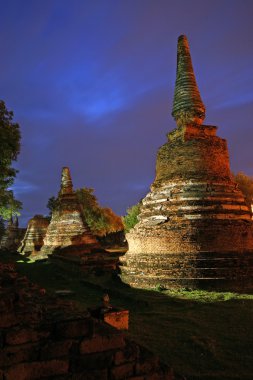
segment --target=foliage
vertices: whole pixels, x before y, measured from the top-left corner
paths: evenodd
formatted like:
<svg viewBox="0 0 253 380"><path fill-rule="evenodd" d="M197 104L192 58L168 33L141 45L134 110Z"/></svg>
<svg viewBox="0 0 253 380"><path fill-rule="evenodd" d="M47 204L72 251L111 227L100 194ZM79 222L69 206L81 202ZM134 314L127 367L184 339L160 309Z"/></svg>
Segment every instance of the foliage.
<svg viewBox="0 0 253 380"><path fill-rule="evenodd" d="M239 188L242 192L245 197L245 199L247 204L250 208L251 210L251 205L253 202L253 177L249 176L242 172L238 172L234 177L234 179L237 183Z"/></svg>
<svg viewBox="0 0 253 380"><path fill-rule="evenodd" d="M133 228L138 222L138 216L140 212L141 201L138 204L131 207L127 209L127 213L123 218L124 227L126 232L129 232L131 228Z"/></svg>
<svg viewBox="0 0 253 380"><path fill-rule="evenodd" d="M82 207L83 214L85 220L92 232L96 235L102 236L110 233L119 231L123 230L123 225L120 217L113 212L111 208L104 208L99 205L96 197L94 194L94 189L85 187L77 190L76 191L77 196Z"/></svg>
<svg viewBox="0 0 253 380"><path fill-rule="evenodd" d="M5 228L3 218L0 217L0 242L4 234L5 230Z"/></svg>
<svg viewBox="0 0 253 380"><path fill-rule="evenodd" d="M0 189L0 202L1 200L0 209L0 216L5 220L9 220L12 216L16 215L20 215L21 214L17 211L22 208L22 203L14 198L13 192L12 190L8 190Z"/></svg>
<svg viewBox="0 0 253 380"><path fill-rule="evenodd" d="M75 190L80 203L84 219L88 225L91 230L95 235L102 236L113 232L122 231L124 227L121 218L114 213L111 208L104 208L100 206L96 197L94 194L94 189L85 187L83 188ZM52 211L58 207L58 198L52 197L48 200L47 206L50 211L50 216L52 215Z"/></svg>
<svg viewBox="0 0 253 380"><path fill-rule="evenodd" d="M55 210L58 206L58 198L57 198L53 196L48 199L47 207L49 210L49 214L50 218L51 218L53 210Z"/></svg>
<svg viewBox="0 0 253 380"><path fill-rule="evenodd" d="M4 220L9 219L13 215L19 215L18 210L21 209L21 202L15 200L13 193L14 192L8 188L13 184L17 171L17 170L12 167L12 161L15 161L20 151L20 140L21 138L19 124L13 122L13 112L7 110L4 102L0 99L0 205L0 215Z"/></svg>

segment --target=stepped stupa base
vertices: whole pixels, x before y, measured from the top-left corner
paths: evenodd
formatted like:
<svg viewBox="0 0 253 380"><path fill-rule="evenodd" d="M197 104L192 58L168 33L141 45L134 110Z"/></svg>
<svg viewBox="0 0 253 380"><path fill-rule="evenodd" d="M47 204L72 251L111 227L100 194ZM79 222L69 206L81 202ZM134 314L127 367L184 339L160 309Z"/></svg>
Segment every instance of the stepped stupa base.
<svg viewBox="0 0 253 380"><path fill-rule="evenodd" d="M123 281L134 287L141 288L155 288L160 287L166 289L178 289L183 288L216 291L253 292L253 256L252 252L244 252L242 255L234 252L207 252L185 253L159 253L155 252L151 253L135 253L128 252L126 260L121 260L121 277Z"/></svg>
<svg viewBox="0 0 253 380"><path fill-rule="evenodd" d="M126 235L129 246L129 249L125 256L121 258L121 277L123 281L135 287L146 288L154 288L160 286L167 288L182 288L230 291L246 291L253 290L253 232L251 220L235 218L231 214L227 214L231 219L212 219L204 218L193 220L195 214L191 214L191 220L181 219L174 222L170 220L161 222L157 225L148 225L146 220L144 224L140 223Z"/></svg>

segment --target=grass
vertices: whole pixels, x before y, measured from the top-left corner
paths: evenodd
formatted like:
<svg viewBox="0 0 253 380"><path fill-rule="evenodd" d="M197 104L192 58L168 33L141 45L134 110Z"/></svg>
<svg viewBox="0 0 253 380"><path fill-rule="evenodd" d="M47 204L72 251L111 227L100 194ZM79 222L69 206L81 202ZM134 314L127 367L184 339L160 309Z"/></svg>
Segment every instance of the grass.
<svg viewBox="0 0 253 380"><path fill-rule="evenodd" d="M131 338L147 347L157 354L166 363L170 365L178 372L186 376L187 380L253 380L253 295L246 294L210 292L205 291L173 290L167 291L135 289L125 285L111 275L93 276L80 273L78 269L68 264L58 264L47 262L23 262L16 256L1 254L1 261L15 260L18 271L50 292L61 289L71 289L75 294L69 297L79 303L81 309L99 305L105 288L109 292L112 305L129 309L130 313L130 326L128 334Z"/></svg>

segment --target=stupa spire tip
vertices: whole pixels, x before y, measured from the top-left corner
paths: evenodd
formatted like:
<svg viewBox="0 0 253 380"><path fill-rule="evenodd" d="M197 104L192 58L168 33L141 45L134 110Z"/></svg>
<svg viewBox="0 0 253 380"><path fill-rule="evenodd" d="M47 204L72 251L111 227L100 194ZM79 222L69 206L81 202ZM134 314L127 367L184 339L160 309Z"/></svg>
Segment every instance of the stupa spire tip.
<svg viewBox="0 0 253 380"><path fill-rule="evenodd" d="M73 193L73 186L70 171L69 167L66 167L66 166L62 168L61 183L61 188L60 193L61 195L65 194L69 194Z"/></svg>
<svg viewBox="0 0 253 380"><path fill-rule="evenodd" d="M187 36L182 34L178 37L177 54L177 68L176 81L172 114L178 126L190 124L201 125L205 117L205 107L202 101L195 77L193 69Z"/></svg>

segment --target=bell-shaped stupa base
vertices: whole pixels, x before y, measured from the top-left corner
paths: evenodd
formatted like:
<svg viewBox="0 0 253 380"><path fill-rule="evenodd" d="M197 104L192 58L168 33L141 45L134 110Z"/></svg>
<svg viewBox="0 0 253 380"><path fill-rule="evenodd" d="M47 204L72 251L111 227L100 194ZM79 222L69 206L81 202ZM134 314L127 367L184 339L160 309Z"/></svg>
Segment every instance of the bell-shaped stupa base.
<svg viewBox="0 0 253 380"><path fill-rule="evenodd" d="M248 289L253 283L253 226L250 211L241 192L232 178L229 166L229 160L226 141L216 136L216 127L203 125L199 126L190 125L177 128L168 135L169 141L159 149L157 158L156 173L156 179L151 187L151 191L143 200L138 224L127 234L129 249L122 261L122 279L132 285L139 287L154 287L160 285L166 287L197 287L234 290L241 288Z"/></svg>

